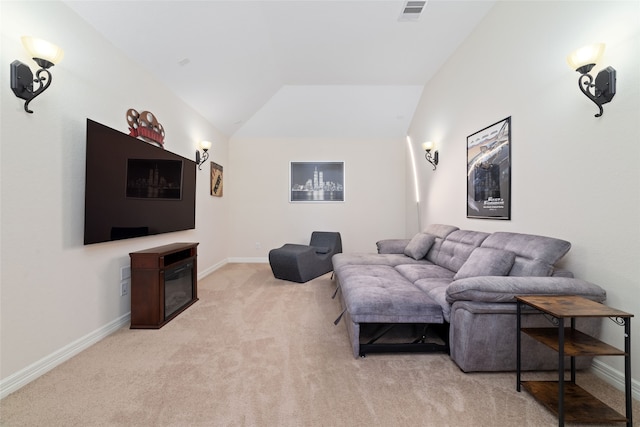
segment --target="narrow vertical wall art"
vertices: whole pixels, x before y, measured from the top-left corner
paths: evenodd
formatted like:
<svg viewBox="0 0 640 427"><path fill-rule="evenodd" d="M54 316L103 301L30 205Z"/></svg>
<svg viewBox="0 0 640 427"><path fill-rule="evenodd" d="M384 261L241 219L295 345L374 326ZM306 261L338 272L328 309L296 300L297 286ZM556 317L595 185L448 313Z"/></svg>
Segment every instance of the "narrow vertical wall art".
<svg viewBox="0 0 640 427"><path fill-rule="evenodd" d="M511 184L511 117L508 117L467 137L467 218L498 219L510 220Z"/></svg>
<svg viewBox="0 0 640 427"><path fill-rule="evenodd" d="M220 165L213 162L211 162L210 181L211 181L210 188L210 193L212 196L223 197L223 166Z"/></svg>

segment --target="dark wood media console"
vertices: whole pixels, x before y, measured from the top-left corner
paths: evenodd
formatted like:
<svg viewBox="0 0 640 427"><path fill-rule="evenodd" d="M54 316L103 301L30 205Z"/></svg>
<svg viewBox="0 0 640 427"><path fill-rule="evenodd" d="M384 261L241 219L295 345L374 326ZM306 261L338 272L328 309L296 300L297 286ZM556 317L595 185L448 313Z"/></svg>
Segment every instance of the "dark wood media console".
<svg viewBox="0 0 640 427"><path fill-rule="evenodd" d="M197 249L198 243L174 243L171 244L130 253L131 267L131 329L159 329L198 300L197 295Z"/></svg>

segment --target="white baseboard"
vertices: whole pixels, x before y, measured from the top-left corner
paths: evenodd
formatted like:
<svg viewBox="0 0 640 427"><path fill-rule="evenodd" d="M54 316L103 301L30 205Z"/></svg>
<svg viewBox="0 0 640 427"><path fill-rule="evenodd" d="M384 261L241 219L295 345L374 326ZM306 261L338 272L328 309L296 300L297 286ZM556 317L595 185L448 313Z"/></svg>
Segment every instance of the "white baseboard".
<svg viewBox="0 0 640 427"><path fill-rule="evenodd" d="M208 268L204 270L198 272L198 279L200 280L211 274L215 271L227 264L234 263L267 263L269 262L267 257L247 257L245 258L241 257L234 258L229 258L219 262Z"/></svg>
<svg viewBox="0 0 640 427"><path fill-rule="evenodd" d="M594 359L592 363L591 371L597 376L607 383L619 390L624 392L625 388L625 382L624 373L617 370L604 363L597 359ZM637 381L632 379L631 383L632 395L634 399L640 400L640 383Z"/></svg>
<svg viewBox="0 0 640 427"><path fill-rule="evenodd" d="M267 263L269 262L267 257L239 257L237 258L229 258L228 261L230 263Z"/></svg>
<svg viewBox="0 0 640 427"><path fill-rule="evenodd" d="M115 320L67 345L51 354L19 371L1 380L0 381L0 400L61 364L70 359L79 353L123 327L129 325L131 318L130 312ZM202 271L198 271L198 279L202 279L228 263L232 262L239 263L249 263L268 262L267 258L234 258L224 260Z"/></svg>
<svg viewBox="0 0 640 427"><path fill-rule="evenodd" d="M198 280L200 280L211 274L228 263L228 260L224 260L215 264L204 270L199 270L198 273Z"/></svg>
<svg viewBox="0 0 640 427"><path fill-rule="evenodd" d="M0 400L46 373L106 337L123 327L129 325L131 316L130 312L58 350L42 359L0 381Z"/></svg>

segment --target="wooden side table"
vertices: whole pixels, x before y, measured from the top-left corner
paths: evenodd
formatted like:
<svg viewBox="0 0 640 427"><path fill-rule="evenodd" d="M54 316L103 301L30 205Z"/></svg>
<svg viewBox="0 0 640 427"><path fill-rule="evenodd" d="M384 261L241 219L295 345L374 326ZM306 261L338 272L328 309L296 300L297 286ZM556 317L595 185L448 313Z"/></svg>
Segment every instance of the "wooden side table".
<svg viewBox="0 0 640 427"><path fill-rule="evenodd" d="M628 427L632 426L631 365L631 343L630 322L633 315L578 296L533 295L516 297L517 303L517 391L520 392L522 386L546 407L558 416L559 426L563 426L565 421L580 423L625 423ZM625 356L625 403L626 417L609 407L576 384L576 373L575 356L602 356L605 355ZM558 352L558 381L521 381L521 336L522 332ZM576 317L608 317L617 324L624 327L624 352L575 329L575 321ZM554 327L544 328L522 328L521 323L522 308L525 304L551 317ZM570 356L571 366L571 381L565 381L565 356ZM570 327L565 329L565 319L570 319Z"/></svg>

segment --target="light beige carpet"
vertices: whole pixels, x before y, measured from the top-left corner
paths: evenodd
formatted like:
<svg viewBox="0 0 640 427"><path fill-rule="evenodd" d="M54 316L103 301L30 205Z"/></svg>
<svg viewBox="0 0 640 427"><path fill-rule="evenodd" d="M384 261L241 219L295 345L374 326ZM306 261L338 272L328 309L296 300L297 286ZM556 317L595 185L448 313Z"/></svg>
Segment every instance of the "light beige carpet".
<svg viewBox="0 0 640 427"><path fill-rule="evenodd" d="M330 299L335 287L328 274L303 285L274 279L267 264L229 264L199 282L199 301L160 330L138 330L122 329L28 385L0 401L0 424L7 427L30 426L556 426L558 420L525 392L515 392L515 373L463 374L446 354L408 354L374 355L356 360L352 355L344 323L334 326L333 321L341 311L338 300ZM624 414L624 395L589 373L579 373L577 382L620 412ZM634 418L640 422L638 402L634 402Z"/></svg>

